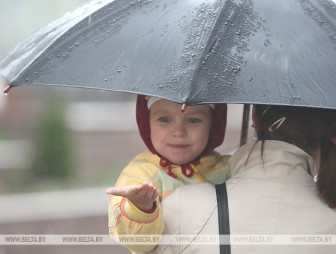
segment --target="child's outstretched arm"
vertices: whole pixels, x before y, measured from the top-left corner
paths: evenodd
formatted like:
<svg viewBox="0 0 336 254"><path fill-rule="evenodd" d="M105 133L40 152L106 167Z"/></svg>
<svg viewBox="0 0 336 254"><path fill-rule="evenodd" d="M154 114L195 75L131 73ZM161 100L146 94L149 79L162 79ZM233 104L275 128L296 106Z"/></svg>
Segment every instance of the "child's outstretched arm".
<svg viewBox="0 0 336 254"><path fill-rule="evenodd" d="M133 185L121 187L117 187L107 188L106 193L111 195L124 197L126 198L130 201L138 208L142 211L146 213L152 213L155 209L156 208L155 201L159 194L158 190L156 189L154 185L147 183L145 183L141 185Z"/></svg>
<svg viewBox="0 0 336 254"><path fill-rule="evenodd" d="M162 214L160 203L159 190L153 184L143 183L145 179L141 179L137 178L136 181L130 181L131 185L117 185L106 190L106 193L110 195L109 204L109 233L118 239L122 245L123 245L133 252L146 252L152 250L158 244L163 231L164 224ZM138 245L120 241L119 236L123 235L151 235L155 242L148 242L148 244L142 244ZM122 184L126 174L123 175L118 183Z"/></svg>

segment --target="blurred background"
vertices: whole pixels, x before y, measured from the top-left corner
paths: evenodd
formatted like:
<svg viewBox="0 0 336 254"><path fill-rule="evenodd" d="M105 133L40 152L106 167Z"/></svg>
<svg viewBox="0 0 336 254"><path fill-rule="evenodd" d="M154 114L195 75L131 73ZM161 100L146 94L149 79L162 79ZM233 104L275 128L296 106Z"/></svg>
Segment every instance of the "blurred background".
<svg viewBox="0 0 336 254"><path fill-rule="evenodd" d="M135 95L121 93L105 92L78 88L42 87L15 87L8 95L0 94L0 235L49 234L108 234L107 219L107 210L108 198L105 193L105 188L113 185L123 167L137 154L146 148L138 134L135 119ZM4 54L18 43L48 23L88 1L89 0L0 0L0 55ZM4 246L0 246L0 253L80 253L129 253L120 246ZM242 117L242 105L229 105L229 117L226 137L223 145L217 151L230 155L239 146ZM254 133L250 133L250 139Z"/></svg>

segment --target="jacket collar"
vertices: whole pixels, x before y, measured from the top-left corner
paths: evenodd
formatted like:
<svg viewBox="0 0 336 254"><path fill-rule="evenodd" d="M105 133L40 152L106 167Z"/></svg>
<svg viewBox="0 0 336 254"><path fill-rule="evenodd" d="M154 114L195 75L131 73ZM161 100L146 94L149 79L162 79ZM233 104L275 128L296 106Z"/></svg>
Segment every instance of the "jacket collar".
<svg viewBox="0 0 336 254"><path fill-rule="evenodd" d="M230 170L231 176L239 176L257 178L265 178L289 183L294 182L304 184L310 183L309 185L313 183L312 178L317 175L315 163L311 156L299 148L291 144L280 141L269 140L264 142L264 148L263 159L261 156L261 148L262 142L260 141L247 144L238 149L234 155L229 159Z"/></svg>

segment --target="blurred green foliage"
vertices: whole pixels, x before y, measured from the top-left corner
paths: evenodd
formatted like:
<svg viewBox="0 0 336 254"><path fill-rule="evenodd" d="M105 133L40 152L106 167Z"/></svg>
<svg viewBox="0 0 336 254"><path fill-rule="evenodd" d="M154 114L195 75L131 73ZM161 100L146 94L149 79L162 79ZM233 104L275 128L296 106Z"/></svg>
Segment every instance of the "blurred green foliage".
<svg viewBox="0 0 336 254"><path fill-rule="evenodd" d="M61 180L66 181L74 175L74 152L71 139L71 134L65 125L64 116L64 107L65 103L63 102L61 97L53 93L47 103L45 111L42 115L39 123L37 123L37 130L35 140L35 154L30 171L32 175L36 180L49 179Z"/></svg>

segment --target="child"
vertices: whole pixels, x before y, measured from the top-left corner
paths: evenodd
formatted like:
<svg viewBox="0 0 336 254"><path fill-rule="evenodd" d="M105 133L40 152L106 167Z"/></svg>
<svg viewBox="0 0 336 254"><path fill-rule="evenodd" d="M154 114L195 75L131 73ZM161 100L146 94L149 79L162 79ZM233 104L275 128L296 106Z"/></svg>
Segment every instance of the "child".
<svg viewBox="0 0 336 254"><path fill-rule="evenodd" d="M106 193L111 194L109 204L109 224L110 234L121 235L161 235L163 231L163 222L160 202L178 187L188 184L207 182L214 184L223 183L227 178L228 169L227 164L228 156L221 156L213 150L223 143L226 125L227 104L210 104L190 106L186 107L185 112L181 112L181 105L167 100L139 95L137 99L136 117L141 137L149 150L138 155L130 162L122 172L114 188L107 189ZM144 252L154 249L155 245L126 245L131 251Z"/></svg>

